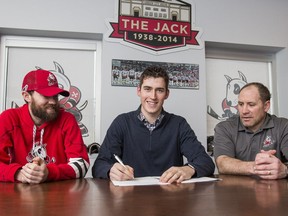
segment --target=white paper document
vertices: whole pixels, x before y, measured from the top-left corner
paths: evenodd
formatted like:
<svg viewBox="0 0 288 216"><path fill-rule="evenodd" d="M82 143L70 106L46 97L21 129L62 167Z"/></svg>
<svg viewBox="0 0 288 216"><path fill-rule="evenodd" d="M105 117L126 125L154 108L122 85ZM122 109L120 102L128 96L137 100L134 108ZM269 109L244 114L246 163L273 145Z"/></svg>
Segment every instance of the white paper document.
<svg viewBox="0 0 288 216"><path fill-rule="evenodd" d="M113 184L116 186L136 186L155 185L166 185L169 183L163 183L159 181L160 177L158 176L151 176L149 177L141 177L135 178L131 180L123 181L118 181L112 180ZM203 182L216 181L220 180L219 178L203 177L199 178L192 178L188 180L183 181L182 183L190 183Z"/></svg>

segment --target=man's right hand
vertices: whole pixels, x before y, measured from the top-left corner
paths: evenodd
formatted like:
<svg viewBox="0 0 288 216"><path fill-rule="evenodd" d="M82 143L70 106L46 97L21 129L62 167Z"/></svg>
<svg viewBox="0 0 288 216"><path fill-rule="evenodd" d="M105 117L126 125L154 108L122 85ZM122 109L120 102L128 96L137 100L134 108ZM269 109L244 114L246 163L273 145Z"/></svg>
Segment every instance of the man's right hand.
<svg viewBox="0 0 288 216"><path fill-rule="evenodd" d="M48 176L49 171L48 170L45 161L39 158L39 157L35 157L37 158L34 158L32 163L28 163L22 167L23 168L16 173L15 178L16 180L21 182L24 183L36 184L41 183L46 181Z"/></svg>
<svg viewBox="0 0 288 216"><path fill-rule="evenodd" d="M125 165L125 167L119 163L115 163L111 168L109 174L109 178L112 180L120 181L133 179L134 177L134 169L131 167L127 165Z"/></svg>
<svg viewBox="0 0 288 216"><path fill-rule="evenodd" d="M22 173L22 169L20 169L16 172L15 176L15 180L17 180L18 182L25 183L29 183L27 182L26 182L23 174Z"/></svg>

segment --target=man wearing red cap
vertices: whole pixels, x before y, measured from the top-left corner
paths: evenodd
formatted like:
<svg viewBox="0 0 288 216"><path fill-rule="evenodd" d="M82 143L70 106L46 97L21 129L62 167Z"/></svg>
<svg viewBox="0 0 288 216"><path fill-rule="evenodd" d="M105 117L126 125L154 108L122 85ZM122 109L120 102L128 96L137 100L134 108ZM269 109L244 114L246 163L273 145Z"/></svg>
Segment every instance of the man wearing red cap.
<svg viewBox="0 0 288 216"><path fill-rule="evenodd" d="M57 98L59 94L66 97L69 96L69 92L63 89L59 88L57 79L53 73L45 70L36 70L28 73L24 78L22 86L22 95L26 104L19 108L6 110L0 116L0 181L5 182L39 183L47 181L52 181L84 177L89 167L89 161L87 153L78 124L74 116L61 108Z"/></svg>

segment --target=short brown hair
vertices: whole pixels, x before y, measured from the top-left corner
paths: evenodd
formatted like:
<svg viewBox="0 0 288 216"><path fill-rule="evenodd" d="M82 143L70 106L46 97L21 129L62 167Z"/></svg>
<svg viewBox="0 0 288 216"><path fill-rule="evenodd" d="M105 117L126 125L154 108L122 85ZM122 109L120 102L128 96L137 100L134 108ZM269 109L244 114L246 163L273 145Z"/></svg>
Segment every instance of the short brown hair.
<svg viewBox="0 0 288 216"><path fill-rule="evenodd" d="M260 97L261 100L264 104L267 100L268 102L271 98L271 95L269 90L266 86L261 83L257 82L252 82L250 83L249 83L242 87L239 93L241 93L242 90L246 88L251 86L255 86L258 90Z"/></svg>
<svg viewBox="0 0 288 216"><path fill-rule="evenodd" d="M157 66L149 66L151 67L147 67L142 74L141 73L139 86L141 89L141 87L143 83L144 79L151 77L156 78L163 78L165 82L166 91L167 89L168 91L169 77L165 69L161 67Z"/></svg>

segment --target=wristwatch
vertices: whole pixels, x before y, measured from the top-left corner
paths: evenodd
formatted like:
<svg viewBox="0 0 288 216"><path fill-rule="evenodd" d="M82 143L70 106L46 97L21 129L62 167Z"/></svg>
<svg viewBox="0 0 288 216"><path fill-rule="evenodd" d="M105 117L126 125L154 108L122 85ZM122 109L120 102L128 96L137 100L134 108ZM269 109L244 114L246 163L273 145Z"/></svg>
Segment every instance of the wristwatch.
<svg viewBox="0 0 288 216"><path fill-rule="evenodd" d="M195 170L195 173L196 171L195 167L188 163L186 165Z"/></svg>
<svg viewBox="0 0 288 216"><path fill-rule="evenodd" d="M197 175L197 171L196 171L195 167L188 163L184 165L188 166L194 170L194 174L192 174L191 179L192 177Z"/></svg>

